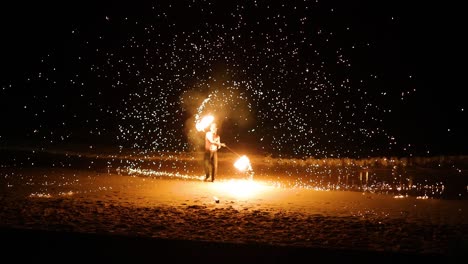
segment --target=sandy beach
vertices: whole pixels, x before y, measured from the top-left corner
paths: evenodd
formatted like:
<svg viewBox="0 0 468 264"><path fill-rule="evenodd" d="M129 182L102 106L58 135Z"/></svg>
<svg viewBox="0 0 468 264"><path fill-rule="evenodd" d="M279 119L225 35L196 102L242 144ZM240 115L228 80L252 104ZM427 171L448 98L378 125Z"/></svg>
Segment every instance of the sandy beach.
<svg viewBox="0 0 468 264"><path fill-rule="evenodd" d="M457 60L461 57L462 8L441 2L385 1L156 1L79 1L59 4L46 1L9 1L2 10L2 45L0 89L0 249L4 263L96 262L101 263L269 263L417 263L424 262L459 263L468 259L468 109ZM203 181L210 173L207 167L213 168L214 182Z"/></svg>
<svg viewBox="0 0 468 264"><path fill-rule="evenodd" d="M270 262L281 262L300 261L303 257L330 260L338 259L379 261L402 259L426 260L466 257L468 246L468 203L464 200L419 199L412 197L398 197L387 195L346 191L328 191L305 188L277 187L266 181L222 178L212 183L198 180L195 176L191 179L155 177L115 172L103 172L86 169L48 168L16 168L4 166L0 171L1 200L0 224L7 250L22 248L35 253L21 257L41 256L45 259L56 258L49 253L59 251L85 258L153 260L165 256L182 261L198 258L204 261L223 261L242 262L262 257Z"/></svg>

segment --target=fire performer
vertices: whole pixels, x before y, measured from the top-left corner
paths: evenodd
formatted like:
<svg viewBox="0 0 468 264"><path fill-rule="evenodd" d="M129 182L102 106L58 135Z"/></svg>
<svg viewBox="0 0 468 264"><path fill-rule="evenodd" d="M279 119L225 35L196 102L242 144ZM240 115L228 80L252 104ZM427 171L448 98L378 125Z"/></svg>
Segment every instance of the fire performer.
<svg viewBox="0 0 468 264"><path fill-rule="evenodd" d="M217 133L217 126L215 122L210 125L210 129L205 135L205 146L204 163L206 178L205 176L205 181L209 181L213 182L217 173L218 165L218 158L217 154L218 150L222 147L226 147L226 145L220 141L220 137Z"/></svg>

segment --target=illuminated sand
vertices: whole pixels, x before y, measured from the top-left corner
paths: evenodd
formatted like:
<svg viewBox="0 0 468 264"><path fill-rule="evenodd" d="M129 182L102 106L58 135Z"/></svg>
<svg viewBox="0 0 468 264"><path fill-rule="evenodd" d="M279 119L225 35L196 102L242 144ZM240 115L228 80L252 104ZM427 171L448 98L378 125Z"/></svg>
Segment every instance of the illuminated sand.
<svg viewBox="0 0 468 264"><path fill-rule="evenodd" d="M17 232L10 233L4 230L57 231L64 233L100 235L87 240L70 244L79 248L94 244L116 244L113 236L147 238L157 242L131 245L137 242L119 239L118 245L108 246L110 253L117 246L132 257L136 248L152 247L156 243L161 247L172 241L178 241L170 247L184 247L201 249L207 245L183 244L190 242L225 243L246 246L243 251L222 246L221 255L240 256L244 254L269 255L273 261L282 248L299 247L322 259L327 259L338 250L352 250L356 261L376 253L394 253L406 260L406 254L431 258L465 257L468 250L468 205L465 178L457 176L464 173L465 163L459 162L455 171L452 164L440 174L452 173L461 185L449 184L443 187L457 186L452 199L434 199L430 197L405 195L404 189L388 194L377 193L381 182L393 179L396 171L404 180L415 174L413 185L420 186L427 182L423 176L429 171L426 165L420 174L416 166L397 169L388 160L379 160L384 166L370 166L366 163L345 165L346 161L301 161L249 155L254 171L254 177L234 169L235 155L220 152L220 173L215 182L203 182L203 169L200 153L126 155L102 151L97 153L40 151L3 151L0 171L0 226L4 236L12 239L11 246L35 248L35 244L26 246L36 235L23 237ZM359 182L368 181L361 191L347 191L352 182ZM60 251L65 250L61 242L73 239L67 236L55 242ZM424 191L431 190L435 195L441 189L436 185L429 185ZM264 251L257 249L259 245L277 247ZM428 174L428 179L438 179L437 174ZM283 255L288 256L292 251L288 249ZM380 175L389 176L376 181Z"/></svg>
<svg viewBox="0 0 468 264"><path fill-rule="evenodd" d="M222 179L213 183L196 180L154 178L124 174L95 172L91 171L53 168L47 169L32 168L24 169L11 169L2 169L1 187L2 191L0 225L6 227L74 232L89 234L107 234L190 241L308 247L313 248L363 250L369 252L394 252L441 256L459 256L468 250L468 202L462 201L407 198L397 200L394 196L352 192L324 191L301 188L281 188L262 181L238 179Z"/></svg>

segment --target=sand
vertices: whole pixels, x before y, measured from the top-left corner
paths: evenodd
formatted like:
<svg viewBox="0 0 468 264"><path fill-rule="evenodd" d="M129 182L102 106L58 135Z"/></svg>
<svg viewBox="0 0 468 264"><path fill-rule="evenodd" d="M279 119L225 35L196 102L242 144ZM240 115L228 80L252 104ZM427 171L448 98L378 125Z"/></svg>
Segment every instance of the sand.
<svg viewBox="0 0 468 264"><path fill-rule="evenodd" d="M204 262L224 257L224 261L243 262L261 257L270 262L281 262L300 261L304 258L329 259L379 260L412 259L418 260L443 259L466 257L468 248L468 202L464 200L419 199L408 197L346 191L325 191L306 188L288 188L274 186L267 182L243 179L221 179L214 182L204 182L195 178L189 179L154 177L113 172L100 172L84 169L46 168L1 168L0 224L5 242L9 245L6 250L20 248L33 252L34 257L51 258L50 251L66 252L86 258L151 260L159 255L182 261L198 258Z"/></svg>

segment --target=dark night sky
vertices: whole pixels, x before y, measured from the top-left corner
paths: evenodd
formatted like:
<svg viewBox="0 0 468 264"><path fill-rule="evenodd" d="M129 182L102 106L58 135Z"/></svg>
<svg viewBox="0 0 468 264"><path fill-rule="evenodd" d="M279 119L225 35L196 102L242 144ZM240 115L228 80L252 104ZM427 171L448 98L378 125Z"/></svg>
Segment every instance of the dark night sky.
<svg viewBox="0 0 468 264"><path fill-rule="evenodd" d="M19 141L37 142L43 146L73 143L118 145L143 151L187 150L197 145L199 134L194 130L195 114L214 113L221 124L222 137L231 147L248 151L298 157L345 157L437 155L468 154L466 101L462 95L461 66L455 66L462 56L460 7L419 1L409 4L404 1L194 1L149 1L125 4L102 1L98 4L83 2L57 4L31 3L2 4L0 21L2 34L0 95L2 126L0 133L0 144L14 144ZM202 102L209 97L208 103L202 108Z"/></svg>

